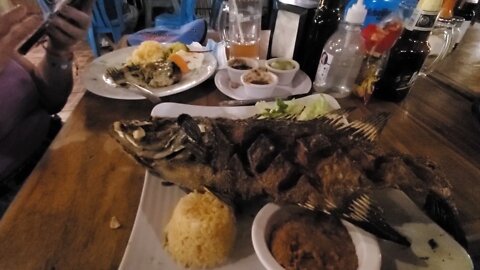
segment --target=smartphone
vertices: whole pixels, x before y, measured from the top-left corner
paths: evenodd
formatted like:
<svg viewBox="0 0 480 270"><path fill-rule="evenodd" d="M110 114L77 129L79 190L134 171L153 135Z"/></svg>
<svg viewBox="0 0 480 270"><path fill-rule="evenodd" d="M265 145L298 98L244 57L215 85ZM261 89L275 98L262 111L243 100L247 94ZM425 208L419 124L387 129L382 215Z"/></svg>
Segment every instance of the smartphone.
<svg viewBox="0 0 480 270"><path fill-rule="evenodd" d="M47 16L45 20L35 32L26 40L22 44L17 51L23 55L27 54L29 50L43 38L46 34L47 28L49 24L49 17L54 16L63 5L70 5L76 8L82 7L82 0L62 0L57 3L54 8L52 12ZM22 0L16 0L18 2L25 2L32 3L37 1L26 0L20 1ZM39 9L38 5L37 6ZM31 7L26 7L29 8Z"/></svg>

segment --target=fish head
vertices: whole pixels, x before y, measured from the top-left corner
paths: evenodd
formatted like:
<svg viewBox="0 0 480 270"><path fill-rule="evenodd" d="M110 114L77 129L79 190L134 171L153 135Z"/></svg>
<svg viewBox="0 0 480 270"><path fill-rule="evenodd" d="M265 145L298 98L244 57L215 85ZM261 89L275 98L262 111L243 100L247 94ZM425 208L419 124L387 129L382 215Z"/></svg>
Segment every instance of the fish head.
<svg viewBox="0 0 480 270"><path fill-rule="evenodd" d="M141 159L148 160L153 160L164 159L182 151L185 147L185 141L187 140L187 136L181 127L177 124L176 119L170 118L164 118L159 121L141 120L132 120L118 121L113 124L113 137L130 153Z"/></svg>

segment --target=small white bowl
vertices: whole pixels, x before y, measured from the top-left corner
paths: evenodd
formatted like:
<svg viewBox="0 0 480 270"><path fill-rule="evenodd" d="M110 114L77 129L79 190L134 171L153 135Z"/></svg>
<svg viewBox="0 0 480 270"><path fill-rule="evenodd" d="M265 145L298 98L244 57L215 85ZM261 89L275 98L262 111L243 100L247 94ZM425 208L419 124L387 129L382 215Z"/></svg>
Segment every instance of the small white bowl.
<svg viewBox="0 0 480 270"><path fill-rule="evenodd" d="M248 71L253 69L258 68L259 65L257 60L256 59L248 58L236 57L238 58L231 59L228 61L227 66L227 71L231 82L239 84L241 84L241 76ZM235 61L233 60L238 59L245 61L246 64L252 68L250 69L244 69L246 70L232 68L230 65L231 61Z"/></svg>
<svg viewBox="0 0 480 270"><path fill-rule="evenodd" d="M258 98L258 99L271 97L274 95L275 89L278 83L278 77L274 74L266 70L262 72L266 72L271 79L271 83L267 84L255 84L245 81L245 79L249 74L250 72L254 72L255 70L256 69L248 71L241 76L241 82L244 86L245 92L248 97L253 99Z"/></svg>
<svg viewBox="0 0 480 270"><path fill-rule="evenodd" d="M279 85L291 85L292 82L299 69L299 63L294 60L285 58L273 58L266 61L266 68L271 72L277 75L279 79L278 82ZM294 68L293 69L285 70L278 69L271 67L271 63L275 61L287 61L291 62L294 66Z"/></svg>
<svg viewBox="0 0 480 270"><path fill-rule="evenodd" d="M304 212L306 210L296 206L282 206L272 203L268 203L259 211L254 220L251 233L254 249L262 265L268 270L285 270L275 259L269 250L268 243L273 226L284 221L293 214ZM342 221L350 235L354 244L358 259L358 270L379 270L381 266L381 255L378 243L374 236L347 222Z"/></svg>

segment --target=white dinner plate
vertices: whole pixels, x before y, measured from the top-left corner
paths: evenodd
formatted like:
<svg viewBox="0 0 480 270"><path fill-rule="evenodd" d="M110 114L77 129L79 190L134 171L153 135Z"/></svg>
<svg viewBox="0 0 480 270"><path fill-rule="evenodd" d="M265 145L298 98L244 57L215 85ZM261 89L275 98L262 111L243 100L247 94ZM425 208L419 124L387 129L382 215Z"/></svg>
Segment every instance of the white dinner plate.
<svg viewBox="0 0 480 270"><path fill-rule="evenodd" d="M119 270L134 270L138 269L147 270L169 269L167 270L185 269L173 261L163 248L163 231L170 218L176 204L185 193L176 186L162 186L162 180L147 172L139 206L132 231ZM251 229L254 217L262 205L258 205L258 209L250 209L238 217L237 240L230 259L226 264L215 269L235 270L254 269L263 269L261 264L256 255L251 240ZM252 106L234 107L223 107L199 106L175 103L161 103L153 108L151 115L161 117L175 117L182 113L187 113L193 116L243 118L257 114L256 108ZM298 99L297 102L308 101L319 97L317 95L323 95L333 110L341 107L333 97L324 94L316 94Z"/></svg>
<svg viewBox="0 0 480 270"><path fill-rule="evenodd" d="M107 67L119 67L123 65L138 46L132 46L113 51L98 58L91 62L87 67L81 78L87 90L100 96L116 99L129 100L135 100L146 99L142 95L136 94L134 88L128 89L121 87L115 87L106 83L103 77ZM215 71L217 66L217 62L214 56L209 53L204 53L205 56L202 67L194 70L182 76L182 79L177 83L166 87L158 88L150 88L153 93L159 97L171 95L188 90L208 79Z"/></svg>
<svg viewBox="0 0 480 270"><path fill-rule="evenodd" d="M382 254L382 269L415 270L473 270L473 263L470 257L463 247L438 225L422 212L404 192L394 189L387 189L372 194L373 199L379 203L385 211L383 214L388 223L411 241L411 246L409 249L387 241L379 241L380 247ZM429 243L432 238L437 245L434 249Z"/></svg>
<svg viewBox="0 0 480 270"><path fill-rule="evenodd" d="M310 79L303 71L299 70L293 80L290 86L281 85L277 85L275 91L275 95L271 97L286 97L292 95L304 94L308 93L311 89L312 83ZM215 84L220 91L227 96L233 99L238 100L247 100L252 98L247 95L244 87L241 85L231 85L227 70L223 69L219 70L215 76Z"/></svg>
<svg viewBox="0 0 480 270"><path fill-rule="evenodd" d="M385 214L387 221L410 239L416 238L411 242L415 249L424 247L426 239L434 238L441 245L451 252L449 257L438 256L437 252L424 253L416 251L418 255L413 256L411 250L386 241L379 241L382 258L382 269L402 270L419 269L428 264L419 258L423 253L433 257L430 269L446 270L455 269L470 269L471 261L466 251L444 231L427 217L401 192L394 190L378 192L379 197L374 198L386 209ZM167 269L172 270L184 268L175 263L163 248L163 230L170 217L177 202L185 193L176 186L162 186L162 180L147 172L139 206L132 231L119 269L123 270L138 269L146 270ZM174 103L161 103L153 108L151 115L159 117L175 117L182 113L186 113L193 116L216 117L226 117L236 119L249 117L257 114L255 106L229 107L199 106ZM238 235L237 242L232 255L227 264L214 269L264 269L254 251L250 235L254 214L248 213L238 218ZM432 262L444 259L452 259L452 255L455 261L465 261L468 268L453 268L438 267ZM333 109L339 108L337 101L330 96L322 94ZM314 98L318 98L317 94L298 99L299 103ZM420 231L422 241L417 240ZM443 247L440 254L445 254ZM250 209L254 211L258 209Z"/></svg>

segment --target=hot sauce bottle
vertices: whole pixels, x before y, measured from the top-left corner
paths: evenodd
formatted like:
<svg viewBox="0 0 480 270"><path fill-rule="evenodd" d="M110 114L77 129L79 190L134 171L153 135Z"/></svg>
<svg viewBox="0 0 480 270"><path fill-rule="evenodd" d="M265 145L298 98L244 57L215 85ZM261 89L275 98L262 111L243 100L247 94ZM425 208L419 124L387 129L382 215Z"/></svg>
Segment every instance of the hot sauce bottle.
<svg viewBox="0 0 480 270"><path fill-rule="evenodd" d="M442 7L439 14L439 17L445 19L451 19L453 16L453 11L456 4L457 0L444 0Z"/></svg>
<svg viewBox="0 0 480 270"><path fill-rule="evenodd" d="M442 5L442 0L420 0L411 17L406 20L404 29L400 37L390 51L386 65L379 81L375 83L373 94L374 97L384 100L398 102L404 99L409 92L418 75L420 70L426 59L430 51L430 47L428 43L428 39Z"/></svg>

